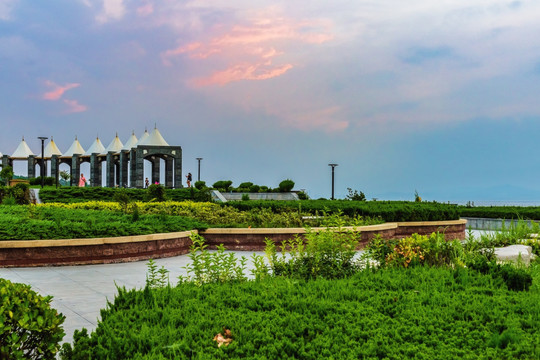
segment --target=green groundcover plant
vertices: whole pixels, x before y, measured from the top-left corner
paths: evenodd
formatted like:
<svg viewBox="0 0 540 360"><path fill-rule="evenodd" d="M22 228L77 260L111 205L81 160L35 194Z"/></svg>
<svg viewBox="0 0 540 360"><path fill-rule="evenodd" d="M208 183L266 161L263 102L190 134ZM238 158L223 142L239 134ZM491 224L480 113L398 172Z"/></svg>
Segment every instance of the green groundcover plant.
<svg viewBox="0 0 540 360"><path fill-rule="evenodd" d="M357 239L330 229L308 236L309 245L294 241L286 244L287 257L276 256L274 243L267 243L268 264L259 256L253 255L252 281L245 274L246 258L237 259L222 247L216 252L208 252L201 236L194 236L187 275L175 287L169 283L167 271L150 262L146 288L142 290L118 289L119 293L101 314L102 320L95 331L89 335L85 329L75 332L73 346L65 343L61 359L280 359L287 358L310 359L347 359L351 358L382 359L531 359L540 357L540 283L540 264L536 261L529 267L496 264L489 254L457 241L444 244L442 235L414 236L402 241L375 239L368 250L369 261L349 257ZM345 264L353 265L345 276L337 271ZM313 257L330 260L314 262ZM283 269L295 269L293 273Z"/></svg>
<svg viewBox="0 0 540 360"><path fill-rule="evenodd" d="M196 229L205 229L209 226L203 222L185 217L162 214L148 214L140 215L136 212L127 214L122 212L45 207L31 206L0 206L0 240L23 240L110 237L184 231Z"/></svg>
<svg viewBox="0 0 540 360"><path fill-rule="evenodd" d="M74 347L65 346L63 359L276 359L292 358L311 359L331 358L338 359L362 358L375 359L531 359L540 357L540 332L538 270L535 275L536 285L528 292L514 292L500 286L490 277L471 270L419 266L405 269L392 268L359 272L352 277L336 280L320 279L309 281L279 277L256 281L198 284L182 282L179 286L156 289L130 290L120 288L116 300L101 312L102 320L97 329L89 337L86 331L76 332ZM213 338L225 328L232 333L231 345L218 347Z"/></svg>
<svg viewBox="0 0 540 360"><path fill-rule="evenodd" d="M56 310L50 307L51 297L44 297L31 290L29 285L16 283L0 278L0 359L54 359L60 348L59 343L65 334L61 326L65 319L62 314L58 314Z"/></svg>

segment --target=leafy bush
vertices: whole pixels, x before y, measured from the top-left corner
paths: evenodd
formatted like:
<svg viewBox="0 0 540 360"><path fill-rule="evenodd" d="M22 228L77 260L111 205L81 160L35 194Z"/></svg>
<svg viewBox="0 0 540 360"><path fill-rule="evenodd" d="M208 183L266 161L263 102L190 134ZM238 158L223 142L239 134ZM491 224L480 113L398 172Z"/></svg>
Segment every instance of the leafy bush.
<svg viewBox="0 0 540 360"><path fill-rule="evenodd" d="M28 184L23 183L19 183L12 187L0 187L0 203L6 205L15 205L17 204L22 205L30 203L30 188Z"/></svg>
<svg viewBox="0 0 540 360"><path fill-rule="evenodd" d="M206 188L206 182L204 181L199 181L201 180L197 181L196 181L194 185L196 189L201 190L205 188Z"/></svg>
<svg viewBox="0 0 540 360"><path fill-rule="evenodd" d="M14 175L13 168L10 166L4 166L0 172L0 178L4 183L7 186L9 182L13 177Z"/></svg>
<svg viewBox="0 0 540 360"><path fill-rule="evenodd" d="M366 201L366 199L365 195L362 191L358 192L357 190L353 190L352 188L347 188L348 192L348 194L346 197L347 200L356 201Z"/></svg>
<svg viewBox="0 0 540 360"><path fill-rule="evenodd" d="M50 307L51 297L43 297L33 291L29 285L16 283L0 278L0 293L1 297L0 310L0 359L55 359L55 356L60 348L59 343L65 334L61 326L65 319L62 314L58 314L56 310Z"/></svg>
<svg viewBox="0 0 540 360"><path fill-rule="evenodd" d="M162 202L166 200L165 189L165 187L161 185L157 184L152 184L147 188L146 201L153 201Z"/></svg>
<svg viewBox="0 0 540 360"><path fill-rule="evenodd" d="M490 277L467 269L456 270L445 268L414 267L406 269L387 268L376 271L363 271L348 278L333 280L320 278L309 281L267 277L260 281L214 282L201 285L183 282L177 286L158 289L128 290L121 287L114 301L108 304L95 331L88 335L85 330L76 333L74 347L63 359L182 359L186 358L209 359L282 359L286 358L309 359L333 358L338 359L471 359L480 358L503 359L539 359L538 336L540 325L538 319L539 287L534 285L528 293L512 292L495 284ZM218 347L213 339L224 327L231 330L233 341L227 346Z"/></svg>
<svg viewBox="0 0 540 360"><path fill-rule="evenodd" d="M53 177L44 177L44 179L43 181L45 186L52 186L56 184L56 179ZM29 184L32 185L41 185L41 177L37 177L29 179Z"/></svg>
<svg viewBox="0 0 540 360"><path fill-rule="evenodd" d="M275 243L271 240L267 240L265 250L271 270L275 276L283 276L292 278L309 279L323 278L334 279L350 276L360 270L360 264L354 260L356 253L356 248L361 238L359 232L347 231L338 228L319 231L308 230L303 238L298 236L288 241L284 241L281 247L281 254L278 255Z"/></svg>
<svg viewBox="0 0 540 360"><path fill-rule="evenodd" d="M293 181L289 179L284 179L286 180L281 181L279 185L279 191L282 192L290 192L293 188L295 184L294 181Z"/></svg>
<svg viewBox="0 0 540 360"><path fill-rule="evenodd" d="M222 181L218 181L213 184L213 188L215 188L221 191L229 192L230 188L231 187L233 182L230 180L220 180Z"/></svg>

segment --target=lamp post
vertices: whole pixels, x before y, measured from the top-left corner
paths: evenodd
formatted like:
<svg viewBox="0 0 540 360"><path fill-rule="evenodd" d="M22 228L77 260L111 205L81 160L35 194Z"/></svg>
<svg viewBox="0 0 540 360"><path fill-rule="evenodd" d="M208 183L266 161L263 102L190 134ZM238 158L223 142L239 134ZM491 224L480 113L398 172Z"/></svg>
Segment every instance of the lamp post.
<svg viewBox="0 0 540 360"><path fill-rule="evenodd" d="M44 157L44 141L48 139L48 137L39 137L37 138L41 140L41 163L40 168L41 184L41 188L45 187L44 186L44 168L45 164Z"/></svg>
<svg viewBox="0 0 540 360"><path fill-rule="evenodd" d="M204 158L199 157L195 159L198 160L198 181L200 181L200 168L201 160Z"/></svg>
<svg viewBox="0 0 540 360"><path fill-rule="evenodd" d="M332 178L331 187L331 200L334 200L334 170L338 165L339 164L332 163L327 165L332 167Z"/></svg>

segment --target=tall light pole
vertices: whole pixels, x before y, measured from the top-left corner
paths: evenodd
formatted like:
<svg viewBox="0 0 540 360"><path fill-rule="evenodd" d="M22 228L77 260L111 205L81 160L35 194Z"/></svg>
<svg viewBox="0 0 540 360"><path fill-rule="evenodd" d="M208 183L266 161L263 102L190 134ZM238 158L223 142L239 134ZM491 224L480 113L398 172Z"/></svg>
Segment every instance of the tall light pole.
<svg viewBox="0 0 540 360"><path fill-rule="evenodd" d="M199 157L195 159L198 160L198 181L200 181L200 172L201 160L203 159L202 157Z"/></svg>
<svg viewBox="0 0 540 360"><path fill-rule="evenodd" d="M331 200L334 200L334 170L338 165L339 164L332 163L327 165L332 167L332 180L331 187Z"/></svg>
<svg viewBox="0 0 540 360"><path fill-rule="evenodd" d="M48 139L48 137L39 137L37 138L41 140L41 163L40 167L41 181L41 188L45 187L44 186L44 175L45 177L44 170L44 162L45 164L44 157L44 141Z"/></svg>

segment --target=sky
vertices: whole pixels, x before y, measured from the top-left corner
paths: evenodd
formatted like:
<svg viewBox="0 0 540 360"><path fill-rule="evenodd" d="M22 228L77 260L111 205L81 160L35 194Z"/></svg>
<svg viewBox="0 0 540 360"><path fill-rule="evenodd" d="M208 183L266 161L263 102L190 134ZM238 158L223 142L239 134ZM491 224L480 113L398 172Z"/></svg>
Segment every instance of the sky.
<svg viewBox="0 0 540 360"><path fill-rule="evenodd" d="M98 136L106 147L117 133L124 143L134 130L137 137L157 126L168 143L183 148L183 172L197 174L197 157L201 157L201 179L211 184L219 180L232 180L234 186L247 181L276 188L283 179L291 179L312 198L331 197L331 169L327 164L335 162L335 197L344 199L349 188L364 192L368 199L414 199L415 190L426 200L446 201L513 200L540 200L540 175L538 137L540 133L540 1L468 0L418 0L250 1L244 0L184 1L162 0L0 0L0 153L12 154L23 136L34 153L41 151L38 136L52 137L62 152L68 149L76 136L86 150ZM25 163L15 165L15 171L26 175Z"/></svg>

